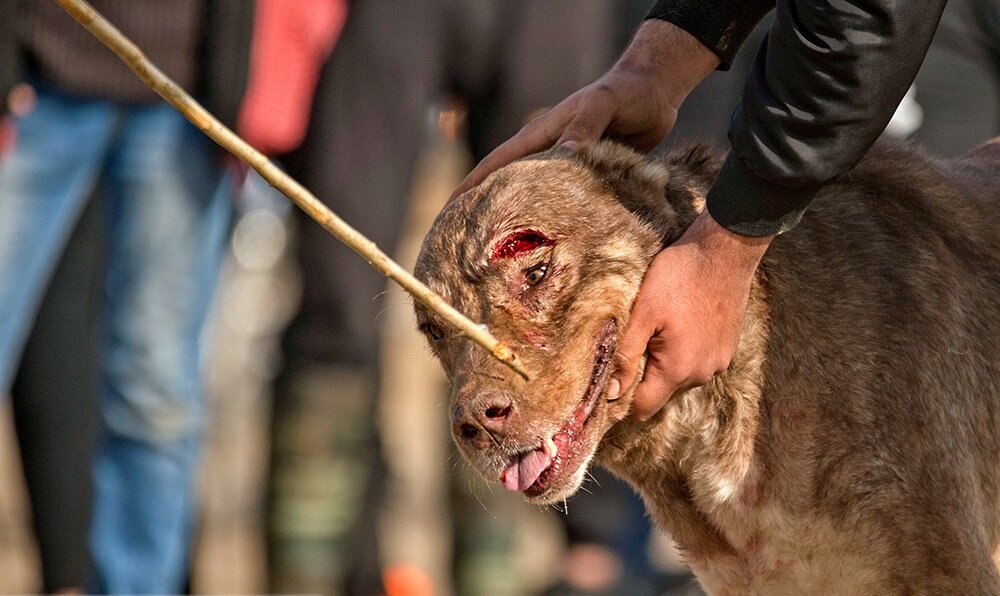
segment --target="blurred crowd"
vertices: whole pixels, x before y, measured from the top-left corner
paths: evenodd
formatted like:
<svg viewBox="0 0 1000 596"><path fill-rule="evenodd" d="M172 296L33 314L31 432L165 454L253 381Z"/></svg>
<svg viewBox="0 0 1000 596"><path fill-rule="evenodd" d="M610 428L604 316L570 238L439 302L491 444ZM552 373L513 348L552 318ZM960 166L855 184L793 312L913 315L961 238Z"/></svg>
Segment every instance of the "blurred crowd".
<svg viewBox="0 0 1000 596"><path fill-rule="evenodd" d="M9 393L40 559L40 589L49 592L177 593L192 589L202 524L199 475L213 418L251 415L249 409L218 404L257 403L264 431L249 448L266 465L248 502L264 545L256 590L281 593L370 594L698 594L684 568L664 566L655 546L669 543L649 523L631 489L598 470L581 495L542 519L513 497L470 478L447 442L446 391L412 333L406 299L358 256L280 198L158 98L51 0L0 2L0 91L6 98L0 141L0 394ZM645 0L91 0L168 74L379 246L407 263L436 210L466 169L535 115L599 76L615 59L652 2ZM886 132L950 157L1000 133L1000 7L988 0L951 0L919 77ZM729 70L712 74L682 106L676 127L659 149L695 141L726 149L725 131L766 19ZM213 467L235 466L234 446L214 438ZM240 364L212 378L210 401L206 374L228 356ZM217 590L227 590L224 554L216 560ZM532 559L548 560L546 573L529 572Z"/></svg>

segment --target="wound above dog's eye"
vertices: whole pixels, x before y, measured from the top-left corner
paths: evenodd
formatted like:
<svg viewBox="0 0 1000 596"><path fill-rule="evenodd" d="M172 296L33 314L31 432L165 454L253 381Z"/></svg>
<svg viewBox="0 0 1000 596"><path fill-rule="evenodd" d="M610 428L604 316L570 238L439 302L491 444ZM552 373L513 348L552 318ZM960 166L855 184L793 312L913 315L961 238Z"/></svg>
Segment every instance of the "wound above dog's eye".
<svg viewBox="0 0 1000 596"><path fill-rule="evenodd" d="M529 229L515 232L508 235L498 242L495 247L490 258L491 262L514 257L524 253L532 251L540 247L553 245L554 241L538 231Z"/></svg>

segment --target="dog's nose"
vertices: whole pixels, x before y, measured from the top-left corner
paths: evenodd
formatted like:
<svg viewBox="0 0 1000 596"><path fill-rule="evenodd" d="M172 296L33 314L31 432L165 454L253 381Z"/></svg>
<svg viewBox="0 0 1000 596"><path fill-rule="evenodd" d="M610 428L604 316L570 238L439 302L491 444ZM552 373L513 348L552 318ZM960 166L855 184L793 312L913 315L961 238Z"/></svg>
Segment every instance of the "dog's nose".
<svg viewBox="0 0 1000 596"><path fill-rule="evenodd" d="M513 408L512 401L508 398L503 398L495 400L485 407L482 417L483 426L492 431L498 433L502 432L511 413Z"/></svg>
<svg viewBox="0 0 1000 596"><path fill-rule="evenodd" d="M464 404L460 404L455 407L452 414L453 432L457 438L475 443L488 440L483 435L487 433L496 438L504 435L514 409L512 400L508 397L496 395L492 395L470 400Z"/></svg>

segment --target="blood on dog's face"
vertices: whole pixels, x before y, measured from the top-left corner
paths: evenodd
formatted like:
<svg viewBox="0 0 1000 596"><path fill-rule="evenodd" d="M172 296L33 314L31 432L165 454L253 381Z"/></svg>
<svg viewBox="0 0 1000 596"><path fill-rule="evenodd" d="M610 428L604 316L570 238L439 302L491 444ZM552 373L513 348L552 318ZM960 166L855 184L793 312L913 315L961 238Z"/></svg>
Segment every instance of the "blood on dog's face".
<svg viewBox="0 0 1000 596"><path fill-rule="evenodd" d="M469 317L481 322L516 351L532 377L528 383L494 360L486 351L451 331L426 308L417 305L418 324L452 382L451 411L453 437L466 459L488 480L497 481L539 503L557 502L576 491L605 432L628 413L629 397L608 402L606 391L617 343L648 262L661 246L662 234L623 205L622 189L594 170L587 157L556 150L506 166L444 209L425 240L416 268L417 276ZM648 200L663 204L662 180L645 178L636 188L649 195ZM625 167L618 174L624 180L629 177Z"/></svg>

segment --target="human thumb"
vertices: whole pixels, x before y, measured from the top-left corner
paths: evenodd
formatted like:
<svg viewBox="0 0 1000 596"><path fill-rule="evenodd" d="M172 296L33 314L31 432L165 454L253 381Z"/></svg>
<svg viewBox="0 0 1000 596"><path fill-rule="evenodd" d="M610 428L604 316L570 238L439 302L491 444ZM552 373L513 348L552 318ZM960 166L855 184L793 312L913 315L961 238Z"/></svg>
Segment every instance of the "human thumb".
<svg viewBox="0 0 1000 596"><path fill-rule="evenodd" d="M650 338L654 334L638 324L634 315L619 342L615 357L615 367L608 384L608 400L615 400L628 391L638 380L639 369Z"/></svg>

